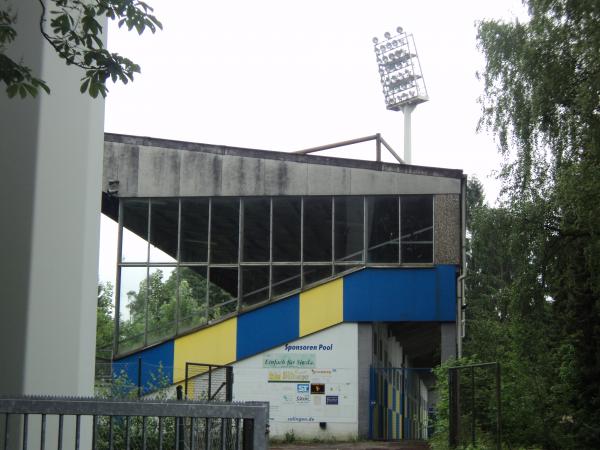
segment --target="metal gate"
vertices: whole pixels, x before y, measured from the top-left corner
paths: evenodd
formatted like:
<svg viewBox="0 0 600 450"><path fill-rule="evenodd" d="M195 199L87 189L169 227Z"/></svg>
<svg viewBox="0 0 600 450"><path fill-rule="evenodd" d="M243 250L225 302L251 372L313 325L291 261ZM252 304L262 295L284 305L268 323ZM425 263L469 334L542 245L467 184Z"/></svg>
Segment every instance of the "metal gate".
<svg viewBox="0 0 600 450"><path fill-rule="evenodd" d="M184 393L185 399L207 401L212 401L231 402L233 389L233 367L220 365L197 363L186 362L185 373Z"/></svg>
<svg viewBox="0 0 600 450"><path fill-rule="evenodd" d="M449 418L449 445L451 449L460 446L466 446L470 444L474 447L483 442L495 442L496 449L500 450L502 446L501 405L501 371L499 363L495 362L488 363L478 363L448 368Z"/></svg>
<svg viewBox="0 0 600 450"><path fill-rule="evenodd" d="M423 394L424 385L419 375L432 372L430 368L380 368L372 367L370 375L370 415L369 438L376 440L412 440L427 439L428 418L427 401Z"/></svg>

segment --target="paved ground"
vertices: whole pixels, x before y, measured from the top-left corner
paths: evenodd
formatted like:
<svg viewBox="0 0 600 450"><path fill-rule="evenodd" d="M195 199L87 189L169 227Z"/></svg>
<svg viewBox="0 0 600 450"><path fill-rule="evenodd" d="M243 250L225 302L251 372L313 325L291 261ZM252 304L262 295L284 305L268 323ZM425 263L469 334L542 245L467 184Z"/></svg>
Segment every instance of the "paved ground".
<svg viewBox="0 0 600 450"><path fill-rule="evenodd" d="M428 444L424 441L394 441L390 442L384 441L359 441L361 442L333 443L272 443L269 450L429 450Z"/></svg>

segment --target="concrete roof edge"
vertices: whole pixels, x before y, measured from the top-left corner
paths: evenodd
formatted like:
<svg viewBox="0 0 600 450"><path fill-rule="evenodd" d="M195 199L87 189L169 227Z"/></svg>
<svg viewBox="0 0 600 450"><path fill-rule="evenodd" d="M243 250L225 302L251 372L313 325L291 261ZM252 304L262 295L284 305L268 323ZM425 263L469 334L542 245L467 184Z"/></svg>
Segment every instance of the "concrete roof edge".
<svg viewBox="0 0 600 450"><path fill-rule="evenodd" d="M112 133L104 133L104 142L109 142L140 146L167 148L177 150L195 151L220 155L227 155L294 162L371 170L451 178L463 178L463 171L459 169L451 169L425 166L411 165L333 157L310 154L300 154L269 150L262 150L221 145L198 143L149 137Z"/></svg>

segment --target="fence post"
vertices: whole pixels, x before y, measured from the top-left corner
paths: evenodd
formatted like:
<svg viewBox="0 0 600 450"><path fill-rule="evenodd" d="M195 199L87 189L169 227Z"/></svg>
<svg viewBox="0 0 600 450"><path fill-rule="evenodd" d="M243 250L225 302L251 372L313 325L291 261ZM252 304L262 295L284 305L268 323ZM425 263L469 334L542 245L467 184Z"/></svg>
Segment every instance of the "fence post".
<svg viewBox="0 0 600 450"><path fill-rule="evenodd" d="M184 426L184 417L178 417L176 427L177 425L177 434L178 438L177 445L177 450L184 450L185 440L184 431L185 433ZM183 389L181 385L177 385L176 390L177 400L179 401L183 400Z"/></svg>
<svg viewBox="0 0 600 450"><path fill-rule="evenodd" d="M449 444L450 448L454 448L458 445L459 427L459 416L458 393L458 370L455 368L448 368L448 387L449 409Z"/></svg>
<svg viewBox="0 0 600 450"><path fill-rule="evenodd" d="M242 440L242 446L243 450L252 450L254 442L254 419L243 419Z"/></svg>
<svg viewBox="0 0 600 450"><path fill-rule="evenodd" d="M501 450L502 435L501 424L501 373L500 364L496 362L496 391L497 413L497 450Z"/></svg>
<svg viewBox="0 0 600 450"><path fill-rule="evenodd" d="M228 366L227 368L226 366L226 401L231 403L232 399L233 377L233 368L232 366Z"/></svg>
<svg viewBox="0 0 600 450"><path fill-rule="evenodd" d="M142 394L142 358L138 356L138 361L137 382L137 386L138 398L141 398Z"/></svg>
<svg viewBox="0 0 600 450"><path fill-rule="evenodd" d="M472 439L472 444L474 448L476 444L476 421L475 398L475 367L471 367L471 373L472 395L472 402L471 423L472 431L471 429Z"/></svg>

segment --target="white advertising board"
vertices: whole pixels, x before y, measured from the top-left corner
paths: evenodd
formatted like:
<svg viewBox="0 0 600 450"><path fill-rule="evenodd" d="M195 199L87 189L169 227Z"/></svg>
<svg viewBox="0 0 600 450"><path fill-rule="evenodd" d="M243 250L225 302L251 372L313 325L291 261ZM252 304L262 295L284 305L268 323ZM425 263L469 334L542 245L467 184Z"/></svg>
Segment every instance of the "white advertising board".
<svg viewBox="0 0 600 450"><path fill-rule="evenodd" d="M234 381L233 396L234 401L266 400L270 402L270 417L272 422L301 423L312 423L316 425L320 422L345 423L357 423L357 324L341 324L336 326L240 361L234 364Z"/></svg>

